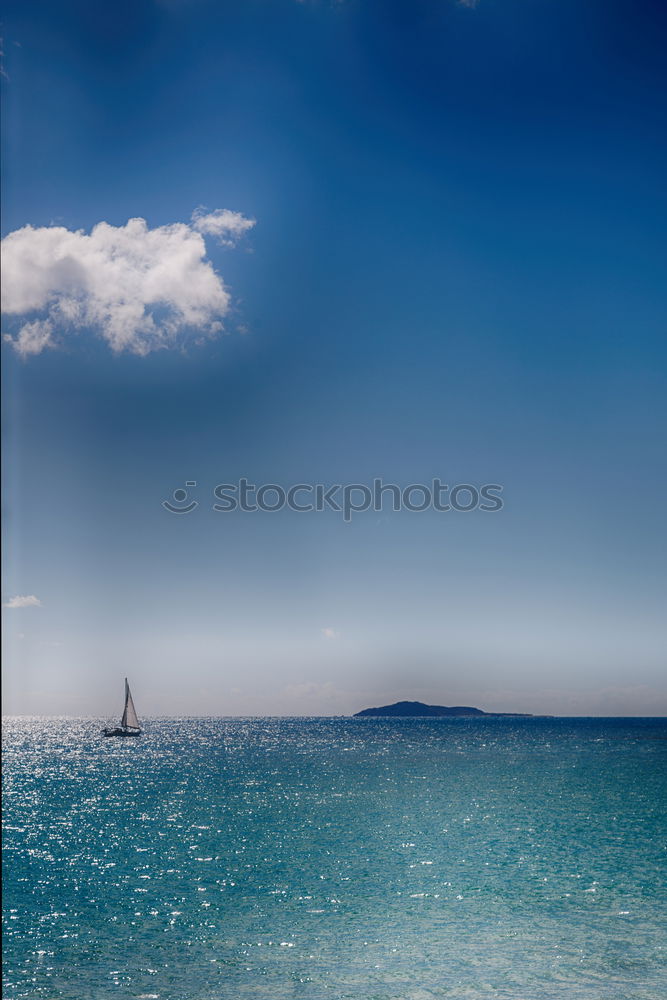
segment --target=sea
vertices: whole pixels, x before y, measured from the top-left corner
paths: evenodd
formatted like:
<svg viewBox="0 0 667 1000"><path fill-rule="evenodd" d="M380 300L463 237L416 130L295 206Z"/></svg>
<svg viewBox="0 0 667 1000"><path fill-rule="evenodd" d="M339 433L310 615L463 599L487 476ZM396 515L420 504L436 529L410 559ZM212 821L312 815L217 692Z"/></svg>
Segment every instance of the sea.
<svg viewBox="0 0 667 1000"><path fill-rule="evenodd" d="M102 739L100 719L9 718L4 721L4 999L9 1000L414 1000L663 1000L667 995L667 896L664 882L667 841L667 719L495 718L428 719L308 718L148 720L139 739Z"/></svg>

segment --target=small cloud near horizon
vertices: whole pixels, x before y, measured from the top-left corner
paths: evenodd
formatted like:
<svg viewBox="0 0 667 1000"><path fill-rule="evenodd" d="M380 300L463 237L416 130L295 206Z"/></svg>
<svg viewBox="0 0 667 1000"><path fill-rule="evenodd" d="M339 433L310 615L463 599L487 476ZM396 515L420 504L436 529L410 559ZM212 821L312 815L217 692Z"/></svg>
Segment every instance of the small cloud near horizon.
<svg viewBox="0 0 667 1000"><path fill-rule="evenodd" d="M326 627L321 629L321 633L324 638L328 640L335 639L339 637L339 632L331 627Z"/></svg>
<svg viewBox="0 0 667 1000"><path fill-rule="evenodd" d="M17 596L10 597L8 601L3 604L3 607L10 609L29 607L42 607L42 602L36 595L15 595Z"/></svg>

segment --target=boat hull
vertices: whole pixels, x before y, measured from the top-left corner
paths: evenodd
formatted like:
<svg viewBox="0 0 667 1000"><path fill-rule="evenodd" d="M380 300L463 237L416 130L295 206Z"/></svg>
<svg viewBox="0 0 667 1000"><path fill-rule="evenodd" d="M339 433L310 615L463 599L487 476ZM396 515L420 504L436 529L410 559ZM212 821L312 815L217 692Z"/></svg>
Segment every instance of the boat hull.
<svg viewBox="0 0 667 1000"><path fill-rule="evenodd" d="M137 737L141 735L141 730L134 730L124 729L120 727L113 728L105 728L102 732L103 737Z"/></svg>

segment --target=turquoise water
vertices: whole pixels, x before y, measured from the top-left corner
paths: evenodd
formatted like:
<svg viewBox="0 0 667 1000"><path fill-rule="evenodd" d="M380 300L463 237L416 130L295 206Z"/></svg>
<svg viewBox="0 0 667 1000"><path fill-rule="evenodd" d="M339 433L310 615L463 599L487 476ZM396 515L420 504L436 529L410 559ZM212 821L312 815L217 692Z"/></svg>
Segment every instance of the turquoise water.
<svg viewBox="0 0 667 1000"><path fill-rule="evenodd" d="M665 889L667 720L389 720L153 720L140 740L102 740L96 720L10 719L5 730L5 997L80 1000L157 997L161 1000L432 1000L438 998L537 1000L656 1000L667 995Z"/></svg>

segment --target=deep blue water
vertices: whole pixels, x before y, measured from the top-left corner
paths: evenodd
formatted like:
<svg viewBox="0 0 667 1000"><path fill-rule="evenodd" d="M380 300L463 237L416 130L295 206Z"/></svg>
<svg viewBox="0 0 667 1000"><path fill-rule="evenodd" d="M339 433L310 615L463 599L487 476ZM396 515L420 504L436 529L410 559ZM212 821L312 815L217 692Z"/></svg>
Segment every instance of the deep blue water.
<svg viewBox="0 0 667 1000"><path fill-rule="evenodd" d="M529 1000L657 1000L667 995L667 921L665 899L667 719L514 720L188 719L149 721L140 740L102 740L97 720L9 719L5 729L5 792L4 997L82 1000L149 997L164 1000L431 1000L441 998Z"/></svg>

